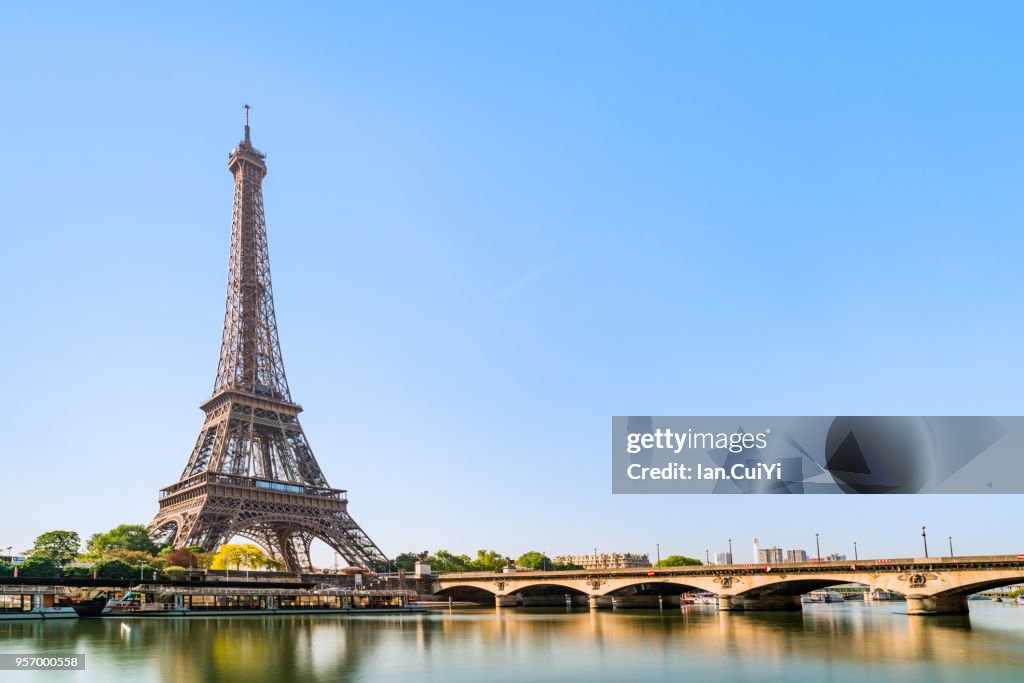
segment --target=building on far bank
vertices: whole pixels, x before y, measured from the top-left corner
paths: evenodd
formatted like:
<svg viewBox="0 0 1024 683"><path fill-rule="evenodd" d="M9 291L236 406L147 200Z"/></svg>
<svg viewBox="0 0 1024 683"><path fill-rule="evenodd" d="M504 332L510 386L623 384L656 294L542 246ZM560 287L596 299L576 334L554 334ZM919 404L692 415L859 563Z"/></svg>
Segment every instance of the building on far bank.
<svg viewBox="0 0 1024 683"><path fill-rule="evenodd" d="M732 565L733 563L732 553L727 551L723 552L716 552L715 557L715 565Z"/></svg>
<svg viewBox="0 0 1024 683"><path fill-rule="evenodd" d="M605 569L643 568L652 566L648 554L618 553L603 553L596 555L558 556L553 558L554 563L573 564L581 566L588 570Z"/></svg>
<svg viewBox="0 0 1024 683"><path fill-rule="evenodd" d="M778 564L783 562L783 552L781 548L775 547L768 548L760 548L758 551L758 564Z"/></svg>
<svg viewBox="0 0 1024 683"><path fill-rule="evenodd" d="M845 554L839 553L833 553L826 555L822 560L828 562L835 561L846 561L847 557Z"/></svg>
<svg viewBox="0 0 1024 683"><path fill-rule="evenodd" d="M801 549L786 550L786 562L808 562L808 555L806 551Z"/></svg>

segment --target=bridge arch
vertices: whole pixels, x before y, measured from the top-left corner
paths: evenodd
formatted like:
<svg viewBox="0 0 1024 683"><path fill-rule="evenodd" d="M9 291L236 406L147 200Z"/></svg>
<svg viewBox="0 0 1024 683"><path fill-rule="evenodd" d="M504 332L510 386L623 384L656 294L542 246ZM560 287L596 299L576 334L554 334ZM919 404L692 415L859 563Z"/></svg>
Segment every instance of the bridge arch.
<svg viewBox="0 0 1024 683"><path fill-rule="evenodd" d="M706 582L694 581L685 582L675 579L659 580L655 581L649 578L626 582L616 582L600 589L599 595L609 597L615 597L634 594L659 595L664 596L671 595L676 596L688 592L716 592L713 588L707 587Z"/></svg>
<svg viewBox="0 0 1024 683"><path fill-rule="evenodd" d="M867 577L835 576L830 577L820 576L785 579L762 585L755 585L733 592L733 596L743 598L755 596L773 595L788 596L802 596L812 592L840 585L856 585L863 586L869 590L881 589Z"/></svg>
<svg viewBox="0 0 1024 683"><path fill-rule="evenodd" d="M557 594L561 595L567 593L574 595L590 595L586 590L566 584L554 582L537 583L511 586L506 592L510 594L517 593L526 593Z"/></svg>
<svg viewBox="0 0 1024 683"><path fill-rule="evenodd" d="M486 588L479 584L471 583L461 583L459 584L449 585L436 591L435 595L446 597L456 600L470 602L489 603L493 603L495 597L498 593L490 588Z"/></svg>
<svg viewBox="0 0 1024 683"><path fill-rule="evenodd" d="M1007 576L994 579L970 582L943 591L939 591L931 594L940 597L965 597L976 593L1017 584L1024 584L1024 570L1018 576Z"/></svg>

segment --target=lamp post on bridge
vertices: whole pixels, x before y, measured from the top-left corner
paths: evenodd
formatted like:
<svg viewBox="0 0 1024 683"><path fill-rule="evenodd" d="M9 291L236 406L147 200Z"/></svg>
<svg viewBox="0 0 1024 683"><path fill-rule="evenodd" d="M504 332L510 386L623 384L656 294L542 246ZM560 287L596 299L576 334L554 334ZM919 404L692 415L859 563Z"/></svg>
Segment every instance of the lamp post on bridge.
<svg viewBox="0 0 1024 683"><path fill-rule="evenodd" d="M926 527L922 524L922 535L924 551L924 557L929 558L928 551L926 533Z"/></svg>
<svg viewBox="0 0 1024 683"><path fill-rule="evenodd" d="M729 555L729 560L730 564L733 564L733 557L732 552L733 554L732 545L732 538L728 539Z"/></svg>
<svg viewBox="0 0 1024 683"><path fill-rule="evenodd" d="M821 560L820 546L820 542L819 537L820 535L817 531L815 535L816 539L816 560L820 562Z"/></svg>
<svg viewBox="0 0 1024 683"><path fill-rule="evenodd" d="M656 543L656 551L657 563L660 564L660 543Z"/></svg>
<svg viewBox="0 0 1024 683"><path fill-rule="evenodd" d="M853 542L854 549L855 561L859 560L857 545L856 541Z"/></svg>
<svg viewBox="0 0 1024 683"><path fill-rule="evenodd" d="M710 566L710 561L709 548L707 548L706 551L706 565Z"/></svg>
<svg viewBox="0 0 1024 683"><path fill-rule="evenodd" d="M949 543L950 556L951 560L954 556L954 553L952 541L952 537L950 536L948 537Z"/></svg>

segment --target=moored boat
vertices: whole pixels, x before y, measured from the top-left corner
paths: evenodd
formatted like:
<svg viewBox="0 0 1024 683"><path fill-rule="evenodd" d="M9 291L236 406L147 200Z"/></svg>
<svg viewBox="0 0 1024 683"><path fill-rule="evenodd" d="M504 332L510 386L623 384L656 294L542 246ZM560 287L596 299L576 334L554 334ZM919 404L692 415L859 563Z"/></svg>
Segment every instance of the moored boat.
<svg viewBox="0 0 1024 683"><path fill-rule="evenodd" d="M843 594L833 591L813 591L800 597L803 603L838 603L844 601Z"/></svg>
<svg viewBox="0 0 1024 683"><path fill-rule="evenodd" d="M709 593L695 593L693 596L693 603L699 605L709 605L718 606L719 600L715 594Z"/></svg>
<svg viewBox="0 0 1024 683"><path fill-rule="evenodd" d="M314 614L356 614L421 612L425 609L415 601L415 594L410 591L395 590L309 589L192 587L174 587L151 585L138 585L117 599L108 601L102 612L103 616L126 617L160 617Z"/></svg>
<svg viewBox="0 0 1024 683"><path fill-rule="evenodd" d="M883 589L878 588L867 591L864 595L865 601L872 602L895 601L900 601L905 600L905 597L895 592Z"/></svg>
<svg viewBox="0 0 1024 683"><path fill-rule="evenodd" d="M108 601L106 593L102 593L92 598L67 601L61 601L61 605L70 607L81 617L85 618L101 616L104 608Z"/></svg>
<svg viewBox="0 0 1024 683"><path fill-rule="evenodd" d="M4 585L0 587L0 621L30 619L71 619L78 618L76 611L68 605L60 604L67 598L68 592L66 588L61 586Z"/></svg>

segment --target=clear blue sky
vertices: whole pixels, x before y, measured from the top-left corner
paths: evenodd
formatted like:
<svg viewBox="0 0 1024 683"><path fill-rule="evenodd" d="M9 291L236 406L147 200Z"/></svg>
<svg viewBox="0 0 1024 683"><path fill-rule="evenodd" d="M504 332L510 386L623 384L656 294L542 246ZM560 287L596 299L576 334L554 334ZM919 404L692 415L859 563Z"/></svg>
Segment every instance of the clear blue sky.
<svg viewBox="0 0 1024 683"><path fill-rule="evenodd" d="M611 496L610 415L1022 414L1024 103L1020 4L893 3L448 3L370 7L244 3L9 4L0 23L2 163L0 167L0 283L6 295L0 342L3 488L0 545L25 549L42 530L71 527L85 536L123 522L147 522L157 510L157 490L177 480L193 445L214 379L222 319L232 188L226 154L241 136L241 103L252 104L253 142L269 156L265 192L277 308L286 368L313 449L333 485L350 489L351 513L388 554L414 549L586 552L593 549L702 555L733 538L741 561L753 535L766 544L807 548L820 531L824 550L893 557L917 554L921 523L940 541L953 534L958 553L1023 552L1019 496L850 497Z"/></svg>

